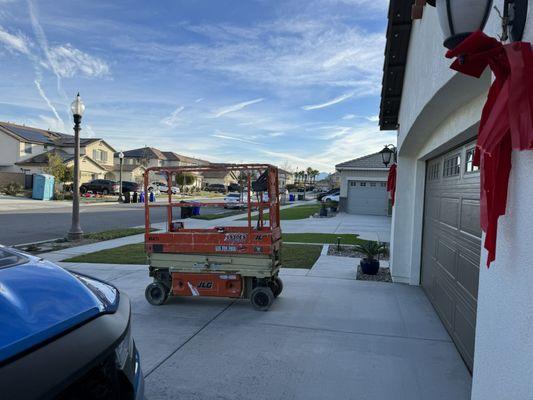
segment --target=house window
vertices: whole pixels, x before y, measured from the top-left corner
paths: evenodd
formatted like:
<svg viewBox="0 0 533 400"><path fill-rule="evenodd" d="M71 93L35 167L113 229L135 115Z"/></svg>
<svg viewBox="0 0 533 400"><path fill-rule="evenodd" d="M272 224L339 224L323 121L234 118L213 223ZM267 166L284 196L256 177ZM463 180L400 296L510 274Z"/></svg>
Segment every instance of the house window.
<svg viewBox="0 0 533 400"><path fill-rule="evenodd" d="M475 150L473 147L472 149L468 149L466 152L466 157L465 172L469 173L471 172L475 172L479 170L479 167L473 165L474 152Z"/></svg>
<svg viewBox="0 0 533 400"><path fill-rule="evenodd" d="M100 150L101 158L102 161L107 162L108 158L108 155L106 151L104 151Z"/></svg>
<svg viewBox="0 0 533 400"><path fill-rule="evenodd" d="M95 161L99 160L99 158L98 149L97 151L96 149L92 151L92 157L94 161L95 159Z"/></svg>
<svg viewBox="0 0 533 400"><path fill-rule="evenodd" d="M456 176L460 174L460 168L461 160L460 155L457 154L448 158L444 160L443 175L445 177L449 177Z"/></svg>
<svg viewBox="0 0 533 400"><path fill-rule="evenodd" d="M32 152L32 144L30 143L24 143L24 153L27 154L31 154Z"/></svg>

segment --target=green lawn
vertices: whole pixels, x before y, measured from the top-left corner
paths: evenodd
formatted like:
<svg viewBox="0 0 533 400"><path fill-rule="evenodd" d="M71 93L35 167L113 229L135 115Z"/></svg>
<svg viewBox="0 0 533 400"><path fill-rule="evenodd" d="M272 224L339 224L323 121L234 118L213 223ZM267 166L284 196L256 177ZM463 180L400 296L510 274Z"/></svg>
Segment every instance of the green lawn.
<svg viewBox="0 0 533 400"><path fill-rule="evenodd" d="M362 243L364 240L358 238L356 234L337 234L315 233L284 233L282 237L284 242L316 243L331 244L337 244L337 238L341 238L340 243L346 245L353 245Z"/></svg>
<svg viewBox="0 0 533 400"><path fill-rule="evenodd" d="M147 264L147 259L144 250L144 243L138 243L100 251L67 259L62 261L71 262L97 263L114 264ZM310 269L319 257L322 247L311 245L284 245L282 249L282 265L286 268L305 268Z"/></svg>
<svg viewBox="0 0 533 400"><path fill-rule="evenodd" d="M310 269L318 259L322 250L322 246L314 245L304 245L288 244L282 246L282 255L281 260L283 268L301 268Z"/></svg>
<svg viewBox="0 0 533 400"><path fill-rule="evenodd" d="M125 228L121 229L116 229L99 232L93 233L88 233L84 234L84 238L87 239L101 241L109 240L138 234L141 234L145 232L145 228Z"/></svg>
<svg viewBox="0 0 533 400"><path fill-rule="evenodd" d="M144 250L144 243L137 243L99 251L96 252L78 256L64 260L62 261L71 262L101 263L118 264L147 264L147 259Z"/></svg>
<svg viewBox="0 0 533 400"><path fill-rule="evenodd" d="M313 203L282 209L280 211L280 220L294 220L305 219L319 212L321 205L317 203ZM264 219L269 219L269 213L264 213ZM255 216L251 219L256 220L258 216ZM242 218L239 220L247 220L247 218Z"/></svg>

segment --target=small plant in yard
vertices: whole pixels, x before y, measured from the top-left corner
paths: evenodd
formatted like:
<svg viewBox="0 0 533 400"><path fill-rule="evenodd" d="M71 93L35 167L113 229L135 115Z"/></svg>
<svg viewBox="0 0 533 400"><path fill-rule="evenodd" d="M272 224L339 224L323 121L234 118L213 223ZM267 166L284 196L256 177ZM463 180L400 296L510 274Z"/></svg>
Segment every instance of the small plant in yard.
<svg viewBox="0 0 533 400"><path fill-rule="evenodd" d="M339 203L340 202L336 201L328 200L327 203L327 207L329 207L332 212L337 212L338 207Z"/></svg>
<svg viewBox="0 0 533 400"><path fill-rule="evenodd" d="M3 187L2 190L4 193L10 196L15 196L23 191L23 187L19 184L15 182L10 182Z"/></svg>
<svg viewBox="0 0 533 400"><path fill-rule="evenodd" d="M361 261L360 264L364 274L375 275L379 270L379 256L387 253L387 246L382 243L374 241L367 241L355 245L354 249L365 256Z"/></svg>

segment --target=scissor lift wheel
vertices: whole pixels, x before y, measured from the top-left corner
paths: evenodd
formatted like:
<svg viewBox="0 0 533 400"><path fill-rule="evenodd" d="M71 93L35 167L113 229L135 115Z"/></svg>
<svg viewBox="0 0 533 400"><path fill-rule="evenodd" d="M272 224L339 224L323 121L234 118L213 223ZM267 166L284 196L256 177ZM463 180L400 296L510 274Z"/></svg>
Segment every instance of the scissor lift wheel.
<svg viewBox="0 0 533 400"><path fill-rule="evenodd" d="M166 301L168 297L169 293L168 289L163 283L159 282L151 282L146 288L145 292L145 296L148 302L153 305L163 305Z"/></svg>
<svg viewBox="0 0 533 400"><path fill-rule="evenodd" d="M269 287L257 287L252 290L250 298L252 304L255 309L261 311L267 311L273 302L274 298L274 295L272 291Z"/></svg>

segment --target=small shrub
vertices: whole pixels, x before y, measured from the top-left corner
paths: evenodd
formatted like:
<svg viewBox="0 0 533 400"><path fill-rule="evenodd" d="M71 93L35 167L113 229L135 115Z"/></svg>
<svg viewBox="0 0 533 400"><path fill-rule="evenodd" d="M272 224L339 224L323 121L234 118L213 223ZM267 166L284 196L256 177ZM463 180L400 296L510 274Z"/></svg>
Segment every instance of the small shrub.
<svg viewBox="0 0 533 400"><path fill-rule="evenodd" d="M3 192L8 195L11 196L15 196L23 191L23 187L19 184L15 182L10 182L12 183L9 183L3 187Z"/></svg>

